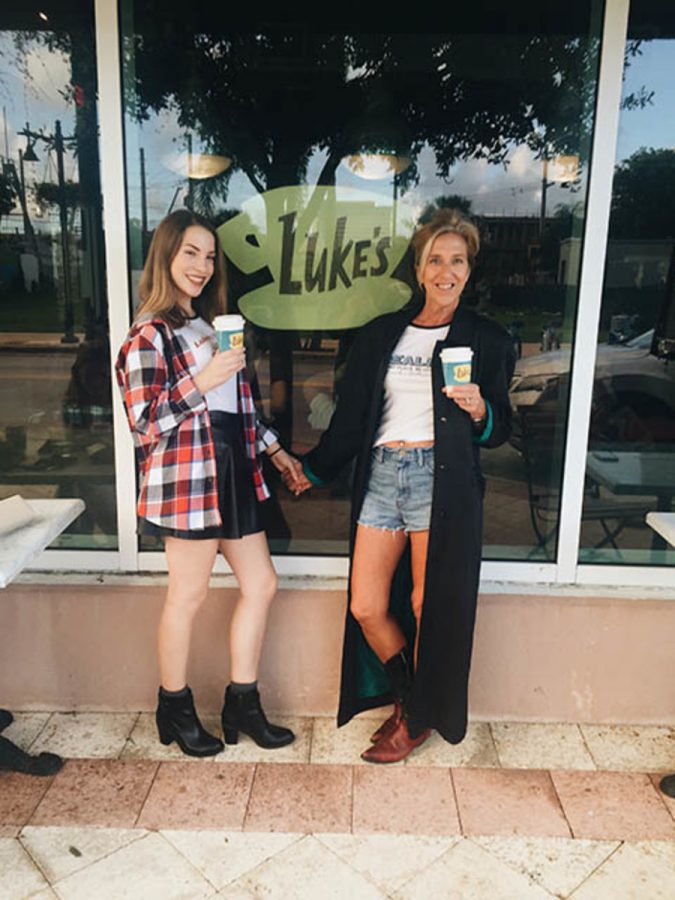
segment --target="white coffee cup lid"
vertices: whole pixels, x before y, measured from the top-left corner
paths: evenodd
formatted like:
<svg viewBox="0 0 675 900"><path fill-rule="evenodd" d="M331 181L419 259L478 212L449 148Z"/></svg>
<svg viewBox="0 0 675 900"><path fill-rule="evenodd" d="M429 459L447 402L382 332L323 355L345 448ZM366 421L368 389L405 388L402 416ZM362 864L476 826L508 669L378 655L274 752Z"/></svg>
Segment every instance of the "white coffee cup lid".
<svg viewBox="0 0 675 900"><path fill-rule="evenodd" d="M213 321L213 326L216 330L223 331L243 330L245 320L240 314L224 314L215 317Z"/></svg>
<svg viewBox="0 0 675 900"><path fill-rule="evenodd" d="M467 346L460 347L445 348L441 350L441 360L448 362L465 362L471 360L473 356L473 352L471 348Z"/></svg>

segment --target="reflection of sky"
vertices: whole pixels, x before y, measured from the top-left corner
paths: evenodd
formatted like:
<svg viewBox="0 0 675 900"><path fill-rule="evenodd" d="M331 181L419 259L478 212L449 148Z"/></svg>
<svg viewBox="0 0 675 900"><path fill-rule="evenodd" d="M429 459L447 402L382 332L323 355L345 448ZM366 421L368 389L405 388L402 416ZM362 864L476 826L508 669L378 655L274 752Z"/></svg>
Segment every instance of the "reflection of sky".
<svg viewBox="0 0 675 900"><path fill-rule="evenodd" d="M50 52L44 48L35 46L24 55L18 56L10 33L0 32L0 103L7 114L1 137L1 152L16 157L19 149L25 150L26 144L25 137L16 134L28 122L32 131L43 131L52 135L56 119L60 120L64 134L72 134L75 118L72 102L65 99L61 92L67 90L70 82L70 67L68 58L58 52ZM70 178L77 167L73 157L64 159L66 167L66 179ZM40 143L35 148L41 163L34 164L39 168L46 158L46 153L40 153ZM24 77L24 68L27 73L29 77Z"/></svg>
<svg viewBox="0 0 675 900"><path fill-rule="evenodd" d="M514 146L510 155L508 167L492 165L483 160L471 160L455 164L448 180L438 178L433 151L427 147L423 148L417 160L419 175L419 183L400 194L421 212L426 204L442 195L459 194L471 201L473 211L480 214L539 216L541 198L542 164L526 146ZM145 151L148 216L152 224L168 212L174 193L179 189L174 208L183 203L185 182L161 162L179 147L184 148L185 138L171 113L164 113L140 127L130 122L126 127L131 217L140 218L140 185L139 150L142 145ZM353 173L344 164L339 166L335 176L337 185L371 190L393 198L393 179L366 180ZM237 209L256 191L242 171L231 175L226 207ZM547 209L552 212L559 204L572 204L582 195L553 184L547 191ZM307 173L307 183L314 184L325 160L325 153L318 151L311 158ZM200 150L194 141L192 150L196 153Z"/></svg>
<svg viewBox="0 0 675 900"><path fill-rule="evenodd" d="M70 67L68 58L58 52L50 52L37 45L18 57L11 33L0 32L0 104L4 113L0 128L0 154L18 160L18 150L26 150L26 138L16 133L28 124L31 131L53 135L56 120L61 121L62 133L67 137L73 134L75 118L72 102L64 98L60 91L66 91L70 83ZM38 162L24 164L29 213L37 230L53 227L56 214L54 210L44 216L35 203L31 203L31 186L37 182L57 182L57 166L55 152L49 153L43 142L37 141L34 147ZM66 181L78 181L77 159L67 150L64 156L64 175Z"/></svg>
<svg viewBox="0 0 675 900"><path fill-rule="evenodd" d="M420 212L427 203L442 195L459 194L470 200L475 213L498 215L539 215L541 196L542 164L526 146L514 146L510 154L508 167L492 165L483 160L471 160L455 164L448 180L438 178L433 151L427 147L423 148L417 160L419 179L417 184L400 195ZM148 216L151 226L166 214L177 190L174 207L182 205L185 191L185 180L170 170L163 162L178 150L184 152L186 145L185 133L178 126L174 112L164 111L141 125L131 122L126 125L130 217L140 219L140 180L139 151L141 146L145 149ZM393 198L394 183L392 178L375 181L363 179L341 164L336 171L336 185L370 190ZM228 197L223 205L231 209L239 209L244 201L256 192L247 177L241 172L233 172L230 179ZM573 204L581 195L553 184L547 191L547 209L552 212L558 204ZM325 161L325 151L316 151L311 158L307 172L307 183L315 183ZM193 153L203 151L193 137Z"/></svg>
<svg viewBox="0 0 675 900"><path fill-rule="evenodd" d="M488 215L538 215L541 201L542 165L525 146L511 148L507 167L489 164L483 160L471 160L454 165L448 180L438 178L432 150L424 147L418 158L419 182L403 195L417 210L440 195L457 194L469 199L475 212ZM23 58L31 79L26 80L20 68L13 63L14 50L10 34L0 34L0 58L3 64L0 80L0 100L6 111L6 134L0 136L2 154L7 150L15 159L19 148L25 149L25 139L15 134L28 121L32 130L44 128L51 133L58 117L65 133L72 133L74 118L72 106L60 93L69 83L68 59L42 48L32 50ZM675 55L675 40L643 41L641 56L632 59L626 73L624 94L644 86L655 93L652 104L644 110L622 111L617 159L624 159L642 146L675 147L675 117L673 113L673 59ZM177 190L174 206L183 204L185 181L162 162L169 155L185 149L185 135L178 126L174 112L165 111L141 125L127 122L127 162L130 216L140 219L140 190L139 147L144 146L146 161L146 186L149 219L151 226L166 214ZM388 196L393 196L393 180L365 182L342 165L337 172L337 185L366 188ZM242 172L233 172L230 179L229 196L224 206L237 209L255 190ZM35 148L41 162L26 167L28 180L55 180L55 163L39 145ZM572 204L584 195L553 185L547 191L547 211L552 212L558 204ZM315 181L325 156L318 152L311 159L308 170L308 183ZM67 180L76 174L76 160L68 153L65 159ZM195 154L203 148L193 146Z"/></svg>
<svg viewBox="0 0 675 900"><path fill-rule="evenodd" d="M617 160L624 160L642 147L675 149L675 39L643 42L640 56L631 59L625 73L623 97L632 92L638 92L641 86L655 93L651 104L642 110L622 110L617 151Z"/></svg>

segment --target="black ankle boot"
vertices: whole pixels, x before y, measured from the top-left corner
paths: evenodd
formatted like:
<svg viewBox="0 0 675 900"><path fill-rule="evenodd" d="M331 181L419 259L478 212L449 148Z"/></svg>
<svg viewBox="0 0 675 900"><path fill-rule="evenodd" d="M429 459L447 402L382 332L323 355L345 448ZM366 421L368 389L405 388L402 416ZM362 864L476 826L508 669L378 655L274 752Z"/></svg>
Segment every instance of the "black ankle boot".
<svg viewBox="0 0 675 900"><path fill-rule="evenodd" d="M202 757L216 755L224 749L222 741L208 733L203 727L196 713L192 693L189 687L178 693L167 693L160 687L158 695L158 705L156 713L156 719L160 742L164 745L169 745L174 739L184 753L191 756Z"/></svg>
<svg viewBox="0 0 675 900"><path fill-rule="evenodd" d="M295 737L291 730L283 727L274 725L269 723L261 706L259 693L256 688L240 693L235 693L229 685L226 690L221 719L226 744L236 744L238 740L238 735L240 731L252 738L258 746L269 749L282 747L291 743Z"/></svg>

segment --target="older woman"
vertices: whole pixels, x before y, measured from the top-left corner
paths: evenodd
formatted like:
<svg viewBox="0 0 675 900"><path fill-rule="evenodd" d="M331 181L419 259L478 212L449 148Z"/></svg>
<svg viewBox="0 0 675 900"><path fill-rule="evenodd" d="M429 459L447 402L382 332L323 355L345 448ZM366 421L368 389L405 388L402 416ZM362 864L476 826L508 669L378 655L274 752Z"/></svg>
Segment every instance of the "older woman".
<svg viewBox="0 0 675 900"><path fill-rule="evenodd" d="M512 342L500 326L459 305L480 245L477 228L456 210L444 209L415 233L413 244L419 292L403 310L373 320L361 330L352 349L331 423L318 444L302 461L307 481L294 490L331 479L352 457L358 457L354 483L351 546L350 598L345 635L338 725L346 723L355 713L394 701L394 712L373 736L373 744L362 755L368 762L387 763L402 760L435 729L449 742L459 743L465 735L467 722L467 689L480 567L484 481L480 471L479 446L494 447L507 440L511 426L508 388L514 365ZM473 351L472 382L445 389L439 353L444 347L470 346Z"/></svg>

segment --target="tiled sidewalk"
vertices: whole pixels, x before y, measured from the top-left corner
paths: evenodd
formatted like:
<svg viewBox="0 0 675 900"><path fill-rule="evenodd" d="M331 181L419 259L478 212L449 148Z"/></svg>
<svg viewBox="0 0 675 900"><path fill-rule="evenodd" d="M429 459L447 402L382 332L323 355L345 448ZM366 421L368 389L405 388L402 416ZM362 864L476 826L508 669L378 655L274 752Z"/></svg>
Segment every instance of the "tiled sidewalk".
<svg viewBox="0 0 675 900"><path fill-rule="evenodd" d="M53 750L70 758L63 770L50 780L0 772L0 898L140 898L247 897L454 898L485 900L561 897L655 900L675 897L675 803L658 791L658 773L675 770L675 728L659 727L473 723L463 744L453 748L435 736L403 764L383 768L364 764L358 759L375 722L362 718L337 731L332 719L278 718L297 732L296 743L279 751L262 751L246 738L214 759L196 761L158 743L150 714L21 714L5 734L30 751Z"/></svg>

